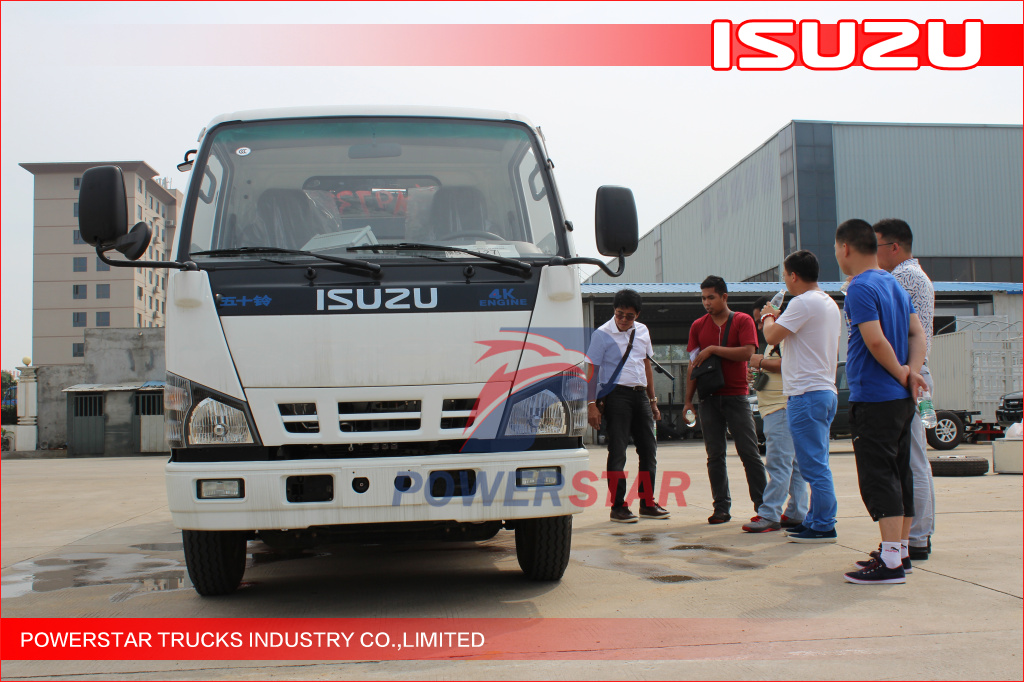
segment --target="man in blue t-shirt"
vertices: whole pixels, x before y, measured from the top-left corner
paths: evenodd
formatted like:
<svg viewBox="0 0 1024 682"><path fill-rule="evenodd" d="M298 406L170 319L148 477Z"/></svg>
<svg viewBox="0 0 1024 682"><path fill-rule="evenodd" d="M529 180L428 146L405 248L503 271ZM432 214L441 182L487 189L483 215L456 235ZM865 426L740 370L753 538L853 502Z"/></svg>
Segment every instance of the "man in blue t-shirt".
<svg viewBox="0 0 1024 682"><path fill-rule="evenodd" d="M844 575L847 581L860 584L881 584L904 583L910 559L902 556L901 539L908 538L914 514L913 497L913 478L910 465L911 424L919 391L928 389L920 374L926 351L924 330L908 295L893 276L878 267L876 237L870 223L854 218L844 222L837 228L835 250L840 270L849 277L844 308L849 335L846 369L850 388L850 420L861 496L873 520L878 521L882 540L877 556L857 564L862 568Z"/></svg>

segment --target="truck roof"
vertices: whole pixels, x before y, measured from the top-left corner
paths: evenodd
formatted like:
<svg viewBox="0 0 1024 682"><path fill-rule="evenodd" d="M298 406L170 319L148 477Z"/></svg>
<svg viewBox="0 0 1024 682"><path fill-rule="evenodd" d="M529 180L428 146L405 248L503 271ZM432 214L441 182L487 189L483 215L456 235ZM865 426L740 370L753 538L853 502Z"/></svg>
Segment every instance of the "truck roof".
<svg viewBox="0 0 1024 682"><path fill-rule="evenodd" d="M371 116L376 117L414 117L459 118L502 121L507 120L521 122L533 128L532 123L522 115L511 112L470 108L400 105L377 106L369 105L335 105L331 106L309 106L247 110L223 114L214 118L200 135L217 124L229 121L245 121L346 116L353 117Z"/></svg>

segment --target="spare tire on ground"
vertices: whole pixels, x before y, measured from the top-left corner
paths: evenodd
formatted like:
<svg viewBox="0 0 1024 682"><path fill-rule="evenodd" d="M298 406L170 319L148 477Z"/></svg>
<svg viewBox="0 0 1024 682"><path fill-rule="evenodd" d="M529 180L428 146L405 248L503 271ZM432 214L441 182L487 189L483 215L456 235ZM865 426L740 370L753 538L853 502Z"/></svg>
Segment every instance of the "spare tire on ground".
<svg viewBox="0 0 1024 682"><path fill-rule="evenodd" d="M956 477L985 475L989 469L989 462L987 458L967 455L944 455L929 458L933 476L941 476Z"/></svg>

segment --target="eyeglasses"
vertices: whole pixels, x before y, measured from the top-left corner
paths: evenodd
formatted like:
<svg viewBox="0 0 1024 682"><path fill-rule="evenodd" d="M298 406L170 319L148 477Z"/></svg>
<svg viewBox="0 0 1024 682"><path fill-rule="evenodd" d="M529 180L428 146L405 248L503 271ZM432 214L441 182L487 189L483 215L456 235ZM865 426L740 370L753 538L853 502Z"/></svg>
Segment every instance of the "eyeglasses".
<svg viewBox="0 0 1024 682"><path fill-rule="evenodd" d="M623 313L619 311L615 311L614 315L616 319L628 321L632 321L636 319L637 315L633 313Z"/></svg>
<svg viewBox="0 0 1024 682"><path fill-rule="evenodd" d="M877 246L880 247L894 245L899 243L893 242L889 242L887 243L878 243Z"/></svg>

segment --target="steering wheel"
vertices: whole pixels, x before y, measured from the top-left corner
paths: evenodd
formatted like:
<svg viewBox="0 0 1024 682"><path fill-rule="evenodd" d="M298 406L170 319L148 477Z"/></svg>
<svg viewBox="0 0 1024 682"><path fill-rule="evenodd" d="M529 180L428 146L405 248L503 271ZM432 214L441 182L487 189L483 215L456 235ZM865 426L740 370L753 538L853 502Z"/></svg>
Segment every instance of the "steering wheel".
<svg viewBox="0 0 1024 682"><path fill-rule="evenodd" d="M480 230L471 230L452 233L436 238L440 241L448 241L463 237L475 237L500 241L506 241L505 238L494 233Z"/></svg>

